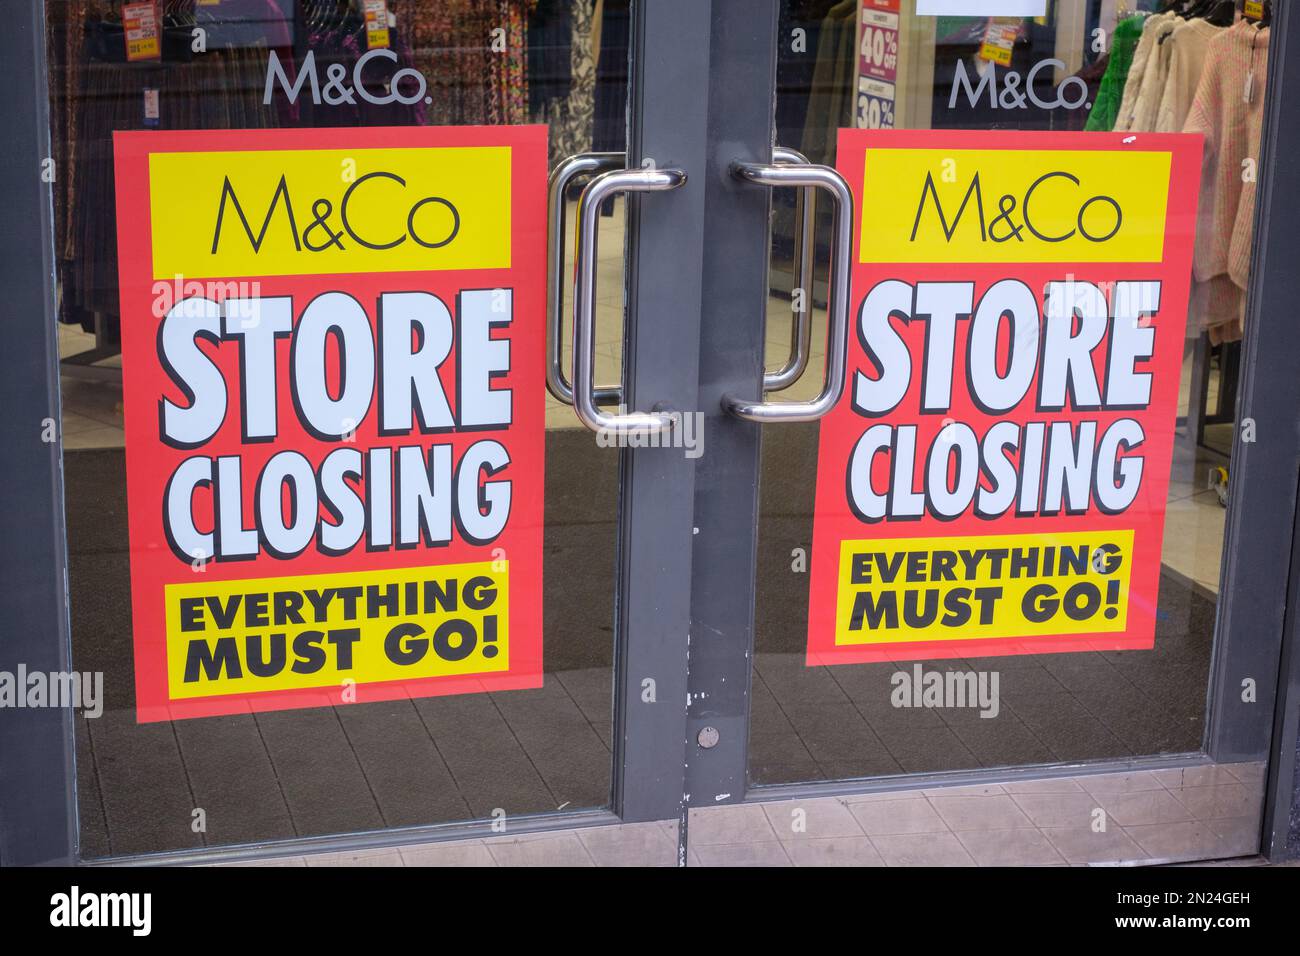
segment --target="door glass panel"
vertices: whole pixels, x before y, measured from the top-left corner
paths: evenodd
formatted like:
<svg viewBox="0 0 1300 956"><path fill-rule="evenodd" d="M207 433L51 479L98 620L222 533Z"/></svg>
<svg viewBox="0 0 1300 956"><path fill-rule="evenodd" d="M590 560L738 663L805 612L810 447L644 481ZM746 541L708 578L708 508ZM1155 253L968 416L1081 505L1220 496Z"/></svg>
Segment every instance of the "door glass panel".
<svg viewBox="0 0 1300 956"><path fill-rule="evenodd" d="M1200 751L1206 722L1206 696L1221 576L1230 457L1234 435L1234 414L1250 254L1255 170L1267 89L1268 27L1234 20L1233 4L1181 5L1208 9L1208 18L1157 14L1154 3L1053 0L1034 18L916 16L913 0L786 0L782 4L776 116L778 141L820 163L837 164L837 129L966 130L1027 131L1064 135L1068 131L1201 132L1207 143L1188 312L1159 570L1154 647L1146 649L908 657L883 662L808 666L809 595L820 425L768 425L763 433L755 650L748 775L752 786ZM795 197L777 195L766 366L777 367L789 350ZM817 227L818 279L811 293L814 332L809 375L773 400L809 397L818 391L825 362L825 265L830 238L829 213L819 209ZM957 674L973 694L965 705L948 695L924 701L913 685L955 687ZM883 196L868 194L862 198L863 245L873 242L872 218ZM1016 532L1003 519L987 533ZM874 527L863 522L858 537L871 540ZM987 261L1015 261L1015 253L994 254ZM866 290L854 289L854 310Z"/></svg>
<svg viewBox="0 0 1300 956"><path fill-rule="evenodd" d="M123 328L159 319L121 307L115 193L114 132L341 129L348 149L403 142L403 131L421 127L479 127L489 143L495 127L543 124L549 134L549 164L576 152L624 150L630 18L628 0L149 0L48 0L47 8L59 301L63 448L74 669L103 674L103 714L78 716L77 765L82 854L89 858L192 849L339 833L608 806L614 750L611 734L618 457L598 447L569 410L543 393L539 361L530 393L512 396L545 430L543 681L530 688L442 692L349 703L345 684L315 703L245 707L242 713L138 720L140 623L134 619L131 572L143 551L128 535L128 435L134 370L122 357ZM615 205L604 222L601 378L616 376L622 306L622 210ZM537 342L545 317L540 295L511 319ZM532 265L544 258L543 226L522 256ZM473 552L475 561L511 560L485 545ZM183 192L194 167L182 166L176 185ZM412 97L417 73L428 94ZM430 547L427 565L443 563ZM287 346L276 359L287 370Z"/></svg>

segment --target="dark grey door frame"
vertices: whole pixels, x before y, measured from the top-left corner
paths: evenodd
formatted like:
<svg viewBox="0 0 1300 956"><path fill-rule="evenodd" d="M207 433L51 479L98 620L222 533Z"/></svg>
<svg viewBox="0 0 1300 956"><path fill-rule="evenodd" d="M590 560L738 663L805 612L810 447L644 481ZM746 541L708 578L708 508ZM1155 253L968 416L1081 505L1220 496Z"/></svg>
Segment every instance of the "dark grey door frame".
<svg viewBox="0 0 1300 956"><path fill-rule="evenodd" d="M41 179L51 155L43 0L22 0L25 9L0 36L0 76L12 93L0 105L8 142L0 161L11 191L0 212L0 272L12 311L0 371L6 401L2 427L10 487L24 490L20 506L6 510L0 543L0 670L68 671L71 667L60 441L41 440L47 424L61 422L52 191ZM658 0L634 3L628 152L638 166L643 160L687 169L691 177L681 190L630 201L625 382L632 408L652 405L687 411L696 407L698 381L695 357L703 298L699 266L706 244L703 196L711 102L698 94L710 77L711 4L700 0ZM683 756L695 463L680 448L609 449L621 457L613 810L625 821L675 819L681 811L684 788ZM73 710L8 710L0 711L0 865L78 862ZM243 857L489 834L488 823L472 823L294 841L273 845L160 856L155 861ZM614 821L608 812L545 815L519 822L520 831Z"/></svg>
<svg viewBox="0 0 1300 956"><path fill-rule="evenodd" d="M0 447L4 448L7 486L13 495L0 520L0 669L13 674L21 664L30 672L69 671L70 644L66 606L66 568L60 443L47 440L61 420L57 373L57 338L53 320L55 300L52 189L42 175L60 174L51 161L43 3L29 0L10 13L8 30L0 31L0 83L8 92L0 109L7 144L0 151L0 174L9 187L0 210L0 284L6 291L6 347L0 351L0 392L5 412L0 418ZM75 860L77 841L72 711L52 708L0 710L0 865L65 864Z"/></svg>
<svg viewBox="0 0 1300 956"><path fill-rule="evenodd" d="M1252 330L1242 348L1243 380L1237 421L1254 420L1256 442L1237 444L1232 463L1231 494L1236 507L1229 514L1224 579L1232 584L1224 593L1211 711L1210 753L1220 760L1253 759L1269 754L1262 850L1272 859L1294 857L1300 848L1289 844L1290 820L1297 795L1297 736L1300 729L1300 493L1300 337L1294 323L1295 306L1300 300L1300 238L1294 226L1300 219L1300 128L1294 120L1300 108L1300 13L1293 4L1276 4L1270 38L1269 101L1259 167L1254 264L1248 310ZM1256 680L1258 704L1242 703L1243 680ZM1281 634L1282 652L1279 666L1277 636Z"/></svg>
<svg viewBox="0 0 1300 956"><path fill-rule="evenodd" d="M630 165L677 166L689 174L684 188L630 201L625 382L633 409L701 410L705 416L704 457L692 460L675 448L622 450L614 810L626 821L678 818L687 807L745 800L751 651L753 642L760 427L725 416L718 405L723 393L758 394L762 377L770 194L729 176L732 161L768 161L772 144L778 0L653 0L635 4L629 125ZM1286 318L1300 295L1300 243L1290 225L1300 219L1300 133L1281 119L1300 110L1300 16L1281 4L1273 30L1269 122L1260 164L1259 227L1238 416L1255 420L1257 443L1240 445L1234 455L1224 580L1205 753L1215 760L1261 759L1273 749L1269 834L1289 809L1300 677L1294 653L1280 673L1282 635L1297 641L1295 616L1286 617L1300 485L1299 341ZM3 527L0 669L68 670L69 657L60 444L41 441L44 422L60 420L51 195L40 177L50 151L42 0L27 0L25 13L0 34L0 75L14 93L0 105L9 143L0 158L12 188L0 214L0 273L13 311L0 365L7 412L2 425L11 487L23 489L22 507L8 510ZM77 858L73 713L49 709L0 712L0 864L75 862ZM396 842L398 834L357 834L335 843ZM1241 680L1255 680L1256 704L1240 702ZM555 827L576 819L556 815L537 824ZM448 827L447 836L466 836L474 827Z"/></svg>
<svg viewBox="0 0 1300 956"><path fill-rule="evenodd" d="M707 88L711 66L709 0L654 0L633 3L628 167L681 168L688 178L677 190L628 197L627 328L624 351L624 384L629 410L690 412L697 408L698 369L696 353L704 296L699 265L706 249L705 197L708 130L713 103L699 91ZM684 786L683 754L690 591L696 463L679 447L623 449L619 597L615 620L620 634L615 731L624 755L615 772L615 811L627 822L675 819L682 813Z"/></svg>
<svg viewBox="0 0 1300 956"><path fill-rule="evenodd" d="M717 403L723 393L758 394L764 363L768 196L764 190L738 185L725 171L730 158L769 162L774 102L756 90L774 90L778 0L751 0L725 30L715 30L710 94L721 108L710 122L710 180L705 199L710 231L704 269L706 298L700 350L700 407L706 412L706 452L696 477L696 507L687 755L687 788L696 807L745 800L758 511L760 427L722 414ZM1253 418L1257 442L1238 445L1232 460L1230 509L1204 754L1118 762L1112 767L1212 761L1262 760L1268 756L1275 717L1300 709L1300 675L1289 699L1277 695L1300 480L1300 340L1290 316L1300 298L1300 243L1293 224L1300 220L1300 130L1283 119L1300 113L1300 15L1289 5L1278 5L1270 41L1269 118L1259 169L1258 227L1237 423ZM749 797L872 789L869 780L755 790ZM1290 749L1294 766L1297 720L1292 719L1277 746ZM696 737L706 727L718 731L716 746L701 748ZM1001 778L1018 770L923 778ZM1255 702L1242 702L1242 680L1254 681ZM739 13L739 6L716 0L715 13ZM1278 784L1290 807L1290 778Z"/></svg>

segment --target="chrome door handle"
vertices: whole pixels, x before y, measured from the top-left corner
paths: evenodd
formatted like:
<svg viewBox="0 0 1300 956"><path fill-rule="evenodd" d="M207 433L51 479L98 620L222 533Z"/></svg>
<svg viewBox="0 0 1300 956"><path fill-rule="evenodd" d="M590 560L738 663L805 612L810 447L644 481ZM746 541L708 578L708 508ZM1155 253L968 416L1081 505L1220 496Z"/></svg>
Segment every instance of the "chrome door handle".
<svg viewBox="0 0 1300 956"><path fill-rule="evenodd" d="M566 209L565 196L571 183L582 176L592 176L626 167L626 154L619 152L600 152L575 155L558 164L550 175L548 185L548 217L549 229L548 256L548 309L547 322L548 344L547 388L555 399L569 405L573 405L573 391L563 369L563 306L565 279L564 254L566 231ZM596 404L620 404L622 395L620 386L595 388Z"/></svg>
<svg viewBox="0 0 1300 956"><path fill-rule="evenodd" d="M853 199L848 184L835 169L821 165L795 165L736 163L731 166L733 175L745 181L767 186L815 187L829 192L833 202L831 269L828 297L827 369L823 388L817 399L801 402L769 403L745 399L729 394L722 398L722 408L736 417L755 422L809 422L821 418L835 406L843 391L846 377L850 274L852 253Z"/></svg>
<svg viewBox="0 0 1300 956"><path fill-rule="evenodd" d="M594 382L595 364L594 306L597 277L596 273L599 211L605 200L619 193L664 191L678 188L686 182L686 173L678 168L609 171L592 179L581 193L578 209L579 222L575 254L575 286L572 385L573 405L579 419L593 431L623 435L671 434L674 419L669 414L636 412L613 414L599 410Z"/></svg>
<svg viewBox="0 0 1300 956"><path fill-rule="evenodd" d="M570 185L582 176L593 176L626 167L626 154L617 152L595 152L574 155L559 163L550 174L548 184L548 348L547 389L556 400L573 406L573 389L565 373L563 359L563 309L565 284L564 253L567 223L565 197ZM792 338L789 359L778 369L764 375L764 391L778 391L790 387L806 370L810 354L812 289L814 274L815 204L816 189L808 186L798 192L795 210L797 229L794 263L798 289L802 289L801 308L792 307ZM811 165L807 157L793 148L774 147L773 161L782 164ZM595 386L595 400L597 405L619 405L622 400L621 386Z"/></svg>
<svg viewBox="0 0 1300 956"><path fill-rule="evenodd" d="M794 384L805 372L809 360L811 336L811 303L813 294L815 238L815 213L816 187L804 187L797 192L795 209L796 229L793 270L796 277L795 293L792 297L792 338L789 358L779 369L764 373L764 392L784 390ZM773 162L777 164L810 166L809 159L797 150L778 146L772 149Z"/></svg>

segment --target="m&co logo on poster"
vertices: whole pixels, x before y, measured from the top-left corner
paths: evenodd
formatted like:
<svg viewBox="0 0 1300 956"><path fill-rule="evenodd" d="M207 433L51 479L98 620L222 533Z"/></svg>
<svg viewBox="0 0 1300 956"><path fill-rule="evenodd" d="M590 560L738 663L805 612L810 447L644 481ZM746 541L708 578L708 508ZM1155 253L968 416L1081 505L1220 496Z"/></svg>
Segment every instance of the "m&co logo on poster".
<svg viewBox="0 0 1300 956"><path fill-rule="evenodd" d="M1000 258L1023 263L1160 262L1164 252L1167 199L1171 170L1171 154L1155 150L892 149L873 151L861 181L873 214L861 221L860 254L863 263L984 263Z"/></svg>
<svg viewBox="0 0 1300 956"><path fill-rule="evenodd" d="M541 684L544 232L545 130L528 129L368 129L366 149L347 149L335 132L300 130L116 135L129 523L139 719L149 720L533 686ZM165 309L152 308L151 292L159 283L182 290Z"/></svg>
<svg viewBox="0 0 1300 956"><path fill-rule="evenodd" d="M1187 308L1201 143L1196 135L1149 136L1134 150L1119 135L840 131L840 171L861 187L847 394L821 425L807 657L810 664L1152 647L1154 639L1164 518Z"/></svg>

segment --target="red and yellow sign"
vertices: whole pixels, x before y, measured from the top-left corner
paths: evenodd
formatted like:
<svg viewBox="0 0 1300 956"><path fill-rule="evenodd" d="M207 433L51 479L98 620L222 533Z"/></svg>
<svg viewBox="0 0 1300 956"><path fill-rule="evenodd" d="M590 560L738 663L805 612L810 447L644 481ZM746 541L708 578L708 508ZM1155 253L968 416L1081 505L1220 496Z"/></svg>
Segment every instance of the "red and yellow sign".
<svg viewBox="0 0 1300 956"><path fill-rule="evenodd" d="M1202 141L1196 136L991 132L841 130L838 165L858 197L847 392L821 426L811 578L808 656L809 665L1153 647L1163 531L1188 300Z"/></svg>
<svg viewBox="0 0 1300 956"><path fill-rule="evenodd" d="M122 9L123 29L127 58L130 62L161 58L160 17L156 0L141 0L141 2L125 3Z"/></svg>
<svg viewBox="0 0 1300 956"><path fill-rule="evenodd" d="M543 127L367 130L363 146L351 131L303 130L115 134L128 499L138 719L144 721L541 686L546 131Z"/></svg>

